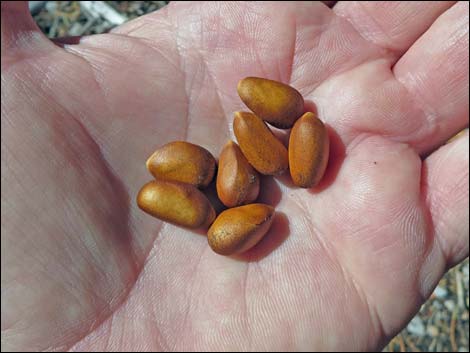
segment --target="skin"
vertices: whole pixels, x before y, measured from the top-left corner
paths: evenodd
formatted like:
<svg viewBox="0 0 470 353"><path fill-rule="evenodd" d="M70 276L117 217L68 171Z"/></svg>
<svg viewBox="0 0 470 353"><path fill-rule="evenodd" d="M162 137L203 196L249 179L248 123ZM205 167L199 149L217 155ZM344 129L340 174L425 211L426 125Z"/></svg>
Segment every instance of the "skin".
<svg viewBox="0 0 470 353"><path fill-rule="evenodd" d="M2 2L1 113L2 134L1 253L2 350L368 350L378 349L407 323L447 269L468 256L469 209L468 132L448 145L437 148L468 124L468 4L405 2L383 4L340 2L331 9L320 3L177 3L104 34L81 39L79 44L59 48L40 35L23 5ZM308 101L316 103L319 117L335 132L331 152L336 164L328 168L324 183L314 191L295 188L284 177L269 183L261 198L286 216L273 221L271 230L258 246L267 254L240 260L214 255L204 237L158 221L139 210L134 201L140 187L150 179L144 161L159 146L172 140L191 140L215 154L228 139L233 112L244 108L235 90L238 80L247 76L267 77L294 85Z"/></svg>

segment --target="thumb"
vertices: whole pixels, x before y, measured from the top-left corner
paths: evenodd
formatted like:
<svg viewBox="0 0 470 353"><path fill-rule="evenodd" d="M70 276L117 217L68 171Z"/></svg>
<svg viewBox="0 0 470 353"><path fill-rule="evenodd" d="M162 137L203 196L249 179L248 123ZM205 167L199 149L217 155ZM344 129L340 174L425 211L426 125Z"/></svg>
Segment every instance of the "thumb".
<svg viewBox="0 0 470 353"><path fill-rule="evenodd" d="M4 63L3 60L5 56L16 54L20 51L27 50L25 51L36 50L43 48L49 48L52 44L37 26L30 14L27 1L1 1L1 43L2 67Z"/></svg>

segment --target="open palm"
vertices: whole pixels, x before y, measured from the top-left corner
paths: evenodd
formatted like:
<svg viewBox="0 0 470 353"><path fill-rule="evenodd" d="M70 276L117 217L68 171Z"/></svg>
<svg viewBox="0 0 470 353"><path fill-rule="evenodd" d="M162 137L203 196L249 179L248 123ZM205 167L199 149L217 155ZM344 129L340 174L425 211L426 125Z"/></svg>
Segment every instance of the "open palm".
<svg viewBox="0 0 470 353"><path fill-rule="evenodd" d="M376 349L405 325L448 267L468 256L469 163L467 134L432 152L468 123L468 2L338 3L333 10L320 3L213 3L174 4L124 25L107 34L83 38L76 44L54 45L42 36L28 17L25 4L2 4L2 205L2 350L221 350ZM185 140L205 146L216 156L231 134L232 112L245 109L236 94L236 83L245 76L259 76L286 82L298 89L329 127L332 140L331 160L324 182L315 190L293 188L287 177L263 180L261 200L276 206L278 214L269 233L260 244L241 260L213 254L203 236L163 223L141 212L134 203L137 190L152 177L145 169L145 160L155 148L172 140Z"/></svg>

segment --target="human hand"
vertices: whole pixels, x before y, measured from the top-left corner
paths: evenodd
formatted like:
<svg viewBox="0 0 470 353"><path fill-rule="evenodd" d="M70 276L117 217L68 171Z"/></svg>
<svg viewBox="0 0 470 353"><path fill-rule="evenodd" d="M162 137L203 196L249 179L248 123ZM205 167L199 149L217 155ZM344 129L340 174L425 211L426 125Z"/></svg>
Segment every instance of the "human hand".
<svg viewBox="0 0 470 353"><path fill-rule="evenodd" d="M456 132L468 125L468 3L412 2L381 3L339 2L332 11L321 3L173 3L160 11L125 24L107 34L82 38L77 45L56 46L39 33L23 4L2 2L2 261L2 350L307 350L377 349L406 324L448 268L468 256L469 206L469 133L434 151ZM331 161L323 184L313 190L296 189L285 177L274 181L262 180L262 200L275 205L278 215L265 239L241 261L211 253L206 238L156 220L137 209L134 199L141 185L151 179L143 163L155 148L177 138L205 146L216 155L230 136L232 111L245 109L236 93L236 82L246 76L259 76L290 83L317 107L319 116L329 127L332 139Z"/></svg>

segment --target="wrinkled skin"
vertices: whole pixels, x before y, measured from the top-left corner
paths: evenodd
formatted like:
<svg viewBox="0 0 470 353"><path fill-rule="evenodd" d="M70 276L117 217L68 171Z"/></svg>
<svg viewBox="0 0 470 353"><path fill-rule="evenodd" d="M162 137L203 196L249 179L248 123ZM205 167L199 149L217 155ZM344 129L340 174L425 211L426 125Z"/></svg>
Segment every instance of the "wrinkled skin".
<svg viewBox="0 0 470 353"><path fill-rule="evenodd" d="M438 147L468 124L468 3L413 3L363 4L339 2L332 10L322 4L178 3L128 23L106 34L80 39L78 44L55 45L42 36L26 14L25 4L2 4L1 111L2 123L1 259L2 302L1 312L2 350L306 350L377 349L402 328L432 291L446 269L468 256L469 133L446 145ZM175 139L201 144L216 155L229 137L233 110L245 109L236 93L237 80L246 76L262 76L294 85L330 128L333 155L324 182L315 190L293 188L288 177L262 181L262 200L275 206L279 213L269 234L252 252L237 260L212 253L204 236L162 223L138 210L134 200L140 186L152 178L145 169L145 160L156 147Z"/></svg>

